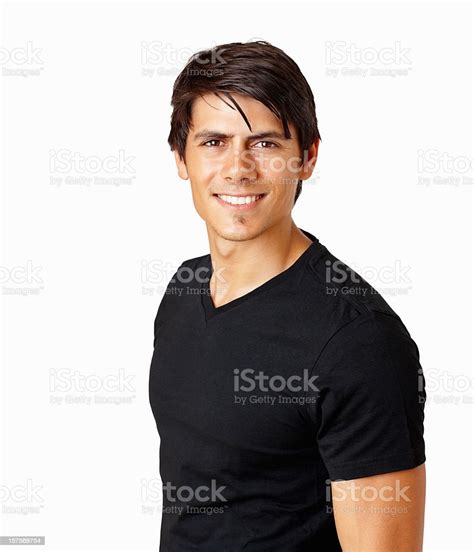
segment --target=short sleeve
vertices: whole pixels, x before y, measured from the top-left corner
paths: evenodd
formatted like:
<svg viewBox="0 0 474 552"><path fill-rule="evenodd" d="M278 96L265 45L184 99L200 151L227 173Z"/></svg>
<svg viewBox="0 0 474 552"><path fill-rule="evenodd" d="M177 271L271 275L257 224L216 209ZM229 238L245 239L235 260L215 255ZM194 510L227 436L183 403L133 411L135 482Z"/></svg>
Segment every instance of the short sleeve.
<svg viewBox="0 0 474 552"><path fill-rule="evenodd" d="M419 359L418 349L402 322L396 317L380 313L361 315L338 331L327 343L313 369L318 378L319 397L312 418L317 427L317 439L320 452L331 480L347 480L414 468L425 461L425 451L423 434L425 394L425 382Z"/></svg>
<svg viewBox="0 0 474 552"><path fill-rule="evenodd" d="M178 274L185 263L181 263L181 265L177 269L168 282L166 288L158 306L157 313L154 320L153 343L153 349L155 349L157 340L158 331L163 321L170 315L170 311L172 311L172 306L170 303L170 295L172 295L172 288L176 286L179 281Z"/></svg>

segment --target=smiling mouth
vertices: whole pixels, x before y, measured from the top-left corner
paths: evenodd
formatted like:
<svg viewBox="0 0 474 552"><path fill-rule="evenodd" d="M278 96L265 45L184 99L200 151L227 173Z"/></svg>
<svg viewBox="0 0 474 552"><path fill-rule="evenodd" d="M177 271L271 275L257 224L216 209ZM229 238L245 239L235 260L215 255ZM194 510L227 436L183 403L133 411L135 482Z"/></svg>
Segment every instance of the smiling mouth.
<svg viewBox="0 0 474 552"><path fill-rule="evenodd" d="M213 194L219 201L222 204L234 207L243 208L253 207L257 203L263 198L264 198L266 194L258 194L242 196L221 194Z"/></svg>

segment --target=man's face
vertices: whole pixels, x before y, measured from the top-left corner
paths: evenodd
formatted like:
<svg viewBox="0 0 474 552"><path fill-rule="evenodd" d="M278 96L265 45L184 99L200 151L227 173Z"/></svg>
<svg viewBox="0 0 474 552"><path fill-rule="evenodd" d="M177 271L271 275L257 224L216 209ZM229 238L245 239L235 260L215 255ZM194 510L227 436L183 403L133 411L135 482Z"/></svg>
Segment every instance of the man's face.
<svg viewBox="0 0 474 552"><path fill-rule="evenodd" d="M192 126L188 134L184 160L175 152L179 176L184 179L190 179L195 208L208 227L210 231L227 240L240 241L252 239L291 215L298 180L310 178L317 153L317 143L310 149L307 162L303 164L295 126L290 124L291 139L285 138L280 120L265 106L255 99L238 94L231 95L241 107L251 126L250 130L241 114L213 94L207 94L193 102L192 115ZM222 95L227 102L232 102Z"/></svg>

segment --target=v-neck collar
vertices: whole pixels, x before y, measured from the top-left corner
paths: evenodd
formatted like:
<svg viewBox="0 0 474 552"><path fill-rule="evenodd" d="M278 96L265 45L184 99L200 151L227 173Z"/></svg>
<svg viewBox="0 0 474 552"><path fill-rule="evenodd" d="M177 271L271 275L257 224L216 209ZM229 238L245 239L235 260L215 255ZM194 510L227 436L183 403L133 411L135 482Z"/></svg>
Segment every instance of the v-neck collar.
<svg viewBox="0 0 474 552"><path fill-rule="evenodd" d="M313 243L298 257L294 263L259 286L247 293L218 307L215 307L210 293L209 285L213 270L210 253L204 257L204 263L208 271L208 277L201 284L200 294L206 322L218 314L225 312L267 290L290 276L314 254L319 245L319 241L314 235L307 231L299 228Z"/></svg>

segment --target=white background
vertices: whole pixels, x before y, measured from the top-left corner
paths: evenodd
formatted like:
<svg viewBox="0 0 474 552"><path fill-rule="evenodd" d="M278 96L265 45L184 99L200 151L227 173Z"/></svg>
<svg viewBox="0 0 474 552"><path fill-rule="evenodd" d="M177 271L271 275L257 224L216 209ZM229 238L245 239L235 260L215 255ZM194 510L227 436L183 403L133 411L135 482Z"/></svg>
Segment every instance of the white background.
<svg viewBox="0 0 474 552"><path fill-rule="evenodd" d="M402 318L419 346L430 398L426 408L426 438L428 479L425 550L472 551L472 403L474 396L471 353L472 327L472 4L297 3L175 4L10 3L3 6L1 53L3 100L3 258L1 269L4 327L2 416L3 420L1 492L3 535L46 535L47 550L157 550L159 537L159 503L152 491L158 480L158 437L148 400L148 374L152 351L153 322L165 284L181 261L209 252L204 224L194 211L188 182L179 181L167 143L172 83L192 52L226 42L263 38L286 51L299 65L314 91L322 139L316 178L306 184L293 212L296 224L316 235L334 254L360 271L385 297ZM95 177L122 178L120 185L95 183ZM100 168L111 158L125 157L122 166ZM75 154L81 162L57 163ZM381 69L392 74L375 76L372 71ZM102 397L120 404L93 402Z"/></svg>

